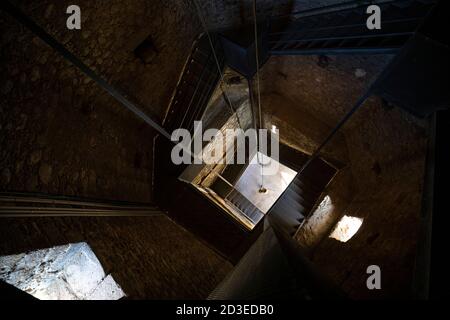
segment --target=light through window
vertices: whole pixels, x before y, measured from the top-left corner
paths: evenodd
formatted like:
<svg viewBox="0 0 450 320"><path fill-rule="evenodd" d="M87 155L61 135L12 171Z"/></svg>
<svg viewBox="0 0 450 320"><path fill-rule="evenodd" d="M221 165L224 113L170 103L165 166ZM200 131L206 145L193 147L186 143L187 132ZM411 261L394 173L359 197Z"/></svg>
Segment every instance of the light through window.
<svg viewBox="0 0 450 320"><path fill-rule="evenodd" d="M342 242L346 242L352 238L357 232L361 226L363 221L361 218L344 215L340 221L339 221L334 229L331 234L330 237Z"/></svg>
<svg viewBox="0 0 450 320"><path fill-rule="evenodd" d="M83 242L54 247L20 254L0 257L0 279L42 300L118 300L126 295L114 280L111 275L106 275L99 261L87 243Z"/></svg>

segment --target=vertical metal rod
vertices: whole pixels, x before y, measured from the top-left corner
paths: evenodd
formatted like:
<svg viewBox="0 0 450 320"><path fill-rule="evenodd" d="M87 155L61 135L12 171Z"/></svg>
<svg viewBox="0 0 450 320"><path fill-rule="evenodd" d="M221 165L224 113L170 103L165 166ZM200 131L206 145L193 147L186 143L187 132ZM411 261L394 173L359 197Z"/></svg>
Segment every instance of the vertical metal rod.
<svg viewBox="0 0 450 320"><path fill-rule="evenodd" d="M262 119L261 104L260 89L259 68L259 58L258 37L257 21L256 10L256 0L253 0L253 4L254 24L255 46L255 51L256 71L256 75L257 95L258 109L259 125L258 123L259 128L262 128Z"/></svg>
<svg viewBox="0 0 450 320"><path fill-rule="evenodd" d="M258 160L260 159L259 151L260 149L260 138L257 123L257 117L256 112L257 112L256 108L255 101L253 94L253 81L249 78L246 80L248 81L249 91L249 97L252 114L252 118L253 126L256 132L257 144L257 152L256 157L257 155L257 161L258 165L261 165L261 183L260 187L262 190L263 186L263 168L262 161Z"/></svg>
<svg viewBox="0 0 450 320"><path fill-rule="evenodd" d="M256 131L257 129L257 122L256 109L254 97L253 92L253 82L251 78L248 78L247 81L248 81L249 93L250 106L252 114L252 121L253 127ZM257 138L258 139L259 139L258 135ZM259 147L259 142L258 145Z"/></svg>
<svg viewBox="0 0 450 320"><path fill-rule="evenodd" d="M260 90L259 67L259 59L258 36L257 21L256 4L256 0L253 0L253 5L254 25L255 47L256 74L257 93L258 107L258 117L259 121L257 130L258 138L258 151L259 151L260 147L259 134L258 129L261 129L263 125L262 120L261 98L260 94ZM258 163L261 167L261 183L260 190L264 190L264 180L263 163L259 160L260 154L258 152L257 157Z"/></svg>

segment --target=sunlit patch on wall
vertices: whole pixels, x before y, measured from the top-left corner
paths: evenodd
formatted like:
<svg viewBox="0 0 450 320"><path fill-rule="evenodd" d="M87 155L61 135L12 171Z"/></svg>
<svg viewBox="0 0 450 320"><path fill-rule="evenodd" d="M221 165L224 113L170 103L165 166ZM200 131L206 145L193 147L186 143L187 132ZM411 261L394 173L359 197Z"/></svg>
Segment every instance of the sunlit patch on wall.
<svg viewBox="0 0 450 320"><path fill-rule="evenodd" d="M333 210L334 206L332 201L329 195L326 195L322 201L320 203L314 212L313 215L321 215L330 213Z"/></svg>
<svg viewBox="0 0 450 320"><path fill-rule="evenodd" d="M118 300L126 295L114 280L111 275L106 275L99 261L88 244L83 242L54 247L20 254L0 257L0 279L42 300Z"/></svg>
<svg viewBox="0 0 450 320"><path fill-rule="evenodd" d="M339 221L334 229L330 235L330 237L342 242L346 242L352 238L356 233L362 225L363 219L356 217L352 217L344 215L340 221Z"/></svg>

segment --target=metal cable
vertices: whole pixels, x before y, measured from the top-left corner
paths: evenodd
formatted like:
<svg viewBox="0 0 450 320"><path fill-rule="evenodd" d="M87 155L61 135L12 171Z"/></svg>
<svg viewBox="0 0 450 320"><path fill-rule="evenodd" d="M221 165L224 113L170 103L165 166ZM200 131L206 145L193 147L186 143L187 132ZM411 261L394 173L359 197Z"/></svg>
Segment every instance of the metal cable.
<svg viewBox="0 0 450 320"><path fill-rule="evenodd" d="M258 36L257 22L256 5L256 0L253 0L253 8L254 24L255 44L256 66L256 75L258 108L259 128L260 130L262 127L262 120L261 99L260 90L259 67L259 59ZM263 165L262 161L259 161L259 152L257 155L258 162L261 167L261 190L263 189L264 179ZM259 134L258 137L258 152L260 148Z"/></svg>

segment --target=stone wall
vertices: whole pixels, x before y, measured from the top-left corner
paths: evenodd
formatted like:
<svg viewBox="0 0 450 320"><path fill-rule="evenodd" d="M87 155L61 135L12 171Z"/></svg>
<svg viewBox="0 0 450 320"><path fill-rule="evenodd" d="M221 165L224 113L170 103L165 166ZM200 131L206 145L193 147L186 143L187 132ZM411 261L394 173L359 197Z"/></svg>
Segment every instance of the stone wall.
<svg viewBox="0 0 450 320"><path fill-rule="evenodd" d="M261 103L264 116L264 123L266 128L271 128L273 124L279 129L281 142L295 149L303 152L307 154L312 154L331 131L332 127L323 121L323 117L316 114L310 110L299 110L297 101L291 97L291 91L281 91L270 92L262 94L261 99ZM321 154L325 159L334 163L344 163L348 162L347 148L344 136L339 132L333 140L333 146L324 148Z"/></svg>
<svg viewBox="0 0 450 320"><path fill-rule="evenodd" d="M36 191L49 193L147 202L151 200L152 130L44 43L2 11L0 15L1 43L0 90L0 190ZM66 9L71 1L15 1L16 5L97 73L124 93L148 114L158 120L163 116L192 43L199 31L197 19L192 17L190 4L182 1L95 1L81 0L77 2L81 9L82 25L80 30L67 30L66 25ZM157 52L151 62L146 64L133 54L133 50L150 35Z"/></svg>
<svg viewBox="0 0 450 320"><path fill-rule="evenodd" d="M326 56L275 56L271 57L261 71L262 90L267 94L277 94L281 96L287 92L286 97L290 99L292 105L290 109L311 115L330 128L334 127L338 122L353 106L364 93L376 77L392 58L390 55Z"/></svg>
<svg viewBox="0 0 450 320"><path fill-rule="evenodd" d="M205 299L233 267L228 262L168 218L162 215L153 217L110 217L43 218L35 219L24 218L16 219L2 219L0 226L0 256L15 254L71 243L85 242L90 246L102 265L106 274L112 274L115 280L121 287L129 299Z"/></svg>
<svg viewBox="0 0 450 320"><path fill-rule="evenodd" d="M312 254L316 248L324 238L328 236L338 220L341 218L348 205L353 199L355 192L353 180L350 168L347 167L340 170L323 192L319 205L314 209L310 216L298 230L295 237L307 254Z"/></svg>
<svg viewBox="0 0 450 320"><path fill-rule="evenodd" d="M0 190L31 191L135 201L151 201L152 139L154 132L81 73L10 17L0 12ZM416 242L426 141L427 123L416 119L374 97L357 113L325 151L324 155L339 162L347 173L338 177L326 191L339 205L332 215L316 219L309 236L299 239L311 249L313 261L320 266L353 298L404 297L408 295ZM65 28L67 1L23 1L14 2L34 20L109 82L118 87L147 113L159 121L164 114L193 40L201 30L193 2L144 0L77 1L82 10L82 31L70 31ZM10 254L72 242L88 241L107 270L120 270L117 280L129 295L148 298L204 297L221 277L215 272L224 262L166 218L148 218L145 222L129 219L60 218L62 219L4 220L0 226L5 241L1 241L2 254ZM312 57L272 57L264 67L261 76L264 102L266 125L279 124L282 142L311 154L327 133L352 106L391 58L387 56ZM251 1L204 1L199 1L210 29L251 22ZM352 239L344 244L327 237L328 231L343 214L365 218L362 227ZM383 291L369 291L365 288L366 268L370 263L381 266ZM133 54L133 50L149 35L156 49L152 61L146 64ZM282 1L287 9L302 9L338 1ZM258 9L261 14L270 11L270 1L264 1ZM339 195L342 184L347 192Z"/></svg>
<svg viewBox="0 0 450 320"><path fill-rule="evenodd" d="M352 200L340 214L364 219L361 228L352 239L344 243L325 237L314 252L313 261L322 267L354 298L406 298L410 294L418 234L427 140L427 121L418 120L399 109L385 109L380 102L379 105L367 106L360 114L364 121L346 132L352 171L357 189ZM371 264L379 265L382 273L382 290L367 290L365 282L367 278L366 269Z"/></svg>
<svg viewBox="0 0 450 320"><path fill-rule="evenodd" d="M0 190L35 191L72 195L140 201L150 201L151 193L152 131L133 115L53 50L3 12L0 16L1 38L0 145ZM164 114L193 40L202 30L193 1L173 1L115 0L106 2L81 0L77 4L81 7L82 27L80 31L66 29L66 8L71 2L46 0L37 2L18 0L13 3L100 75L118 88L150 115L160 120ZM200 9L210 29L233 26L252 21L252 1L200 1ZM295 8L304 9L314 6L314 1L258 1L258 15L285 13ZM155 47L154 57L147 64L133 54L133 50L148 37Z"/></svg>
<svg viewBox="0 0 450 320"><path fill-rule="evenodd" d="M330 142L322 154L326 159L337 160L341 170L324 192L331 200L332 205L326 210L319 208L303 225L296 234L296 238L309 254L315 264L322 269L353 298L380 298L409 297L418 233L428 122L418 119L376 97L371 97ZM281 140L297 149L312 153L331 130L362 95L376 77L390 61L391 56L337 56L333 57L317 56L299 56L295 57L272 57L262 70L263 106L266 111L266 122L279 125ZM352 239L345 243L327 237L343 214L364 219L361 228ZM380 265L382 272L382 290L369 291L366 286L366 268L372 264Z"/></svg>

